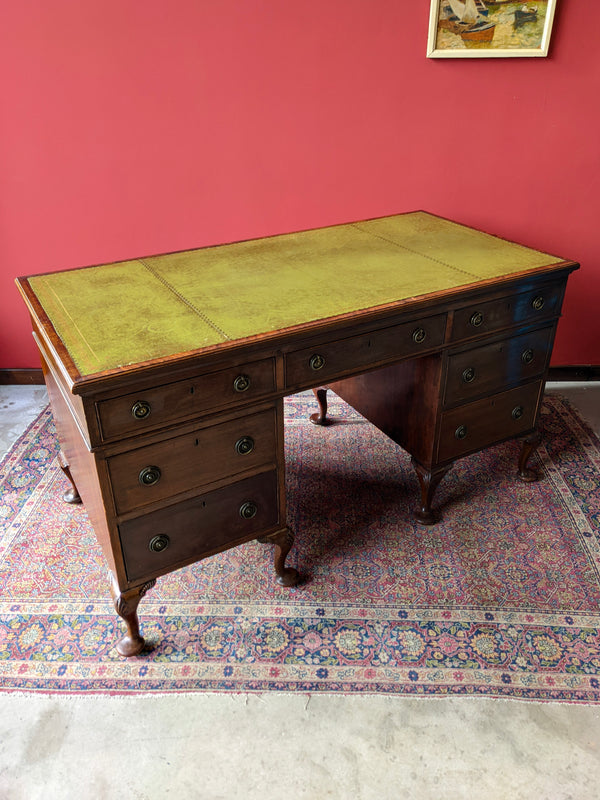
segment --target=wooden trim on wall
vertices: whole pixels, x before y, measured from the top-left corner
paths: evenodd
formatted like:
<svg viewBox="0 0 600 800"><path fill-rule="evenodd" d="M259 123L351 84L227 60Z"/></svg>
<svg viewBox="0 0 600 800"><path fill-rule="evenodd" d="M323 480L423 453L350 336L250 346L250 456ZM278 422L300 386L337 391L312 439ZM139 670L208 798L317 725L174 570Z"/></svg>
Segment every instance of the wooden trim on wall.
<svg viewBox="0 0 600 800"><path fill-rule="evenodd" d="M0 385L6 385L10 384L21 385L44 385L44 380L42 368L38 369L0 369Z"/></svg>
<svg viewBox="0 0 600 800"><path fill-rule="evenodd" d="M562 382L589 381L595 381L600 380L600 365L582 365L578 366L550 366L547 381Z"/></svg>
<svg viewBox="0 0 600 800"><path fill-rule="evenodd" d="M558 382L593 381L600 380L600 365L585 365L575 366L562 366L550 367L547 381ZM44 385L43 373L41 369L0 369L0 385L14 384L19 385Z"/></svg>

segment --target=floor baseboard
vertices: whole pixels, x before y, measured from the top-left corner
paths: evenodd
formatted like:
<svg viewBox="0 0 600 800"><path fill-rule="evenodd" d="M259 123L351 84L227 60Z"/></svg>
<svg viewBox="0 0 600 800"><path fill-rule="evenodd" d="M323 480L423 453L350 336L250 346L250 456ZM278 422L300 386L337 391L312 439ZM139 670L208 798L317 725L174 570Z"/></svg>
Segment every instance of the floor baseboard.
<svg viewBox="0 0 600 800"><path fill-rule="evenodd" d="M582 365L578 366L550 366L547 381L564 382L587 381L595 381L600 380L600 365Z"/></svg>
<svg viewBox="0 0 600 800"><path fill-rule="evenodd" d="M38 369L0 369L0 385L7 385L11 384L18 385L44 385L44 380L42 368Z"/></svg>

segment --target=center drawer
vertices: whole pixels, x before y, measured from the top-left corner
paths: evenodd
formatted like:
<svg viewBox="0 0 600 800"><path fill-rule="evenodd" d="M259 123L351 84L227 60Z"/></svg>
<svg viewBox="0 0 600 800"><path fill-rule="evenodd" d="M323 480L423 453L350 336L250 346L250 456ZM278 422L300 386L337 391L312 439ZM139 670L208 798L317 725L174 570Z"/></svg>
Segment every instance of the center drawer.
<svg viewBox="0 0 600 800"><path fill-rule="evenodd" d="M324 385L338 377L389 361L419 354L441 345L444 340L446 321L446 313L415 321L368 332L364 334L322 343L288 353L286 357L286 386L291 389Z"/></svg>
<svg viewBox="0 0 600 800"><path fill-rule="evenodd" d="M122 514L178 494L268 463L277 463L276 438L276 410L272 408L259 413L246 416L122 453L107 459L117 513Z"/></svg>
<svg viewBox="0 0 600 800"><path fill-rule="evenodd" d="M220 489L122 523L119 529L127 576L130 581L152 578L219 551L232 544L249 539L277 526L279 521L277 483L277 472L271 471L235 483Z"/></svg>

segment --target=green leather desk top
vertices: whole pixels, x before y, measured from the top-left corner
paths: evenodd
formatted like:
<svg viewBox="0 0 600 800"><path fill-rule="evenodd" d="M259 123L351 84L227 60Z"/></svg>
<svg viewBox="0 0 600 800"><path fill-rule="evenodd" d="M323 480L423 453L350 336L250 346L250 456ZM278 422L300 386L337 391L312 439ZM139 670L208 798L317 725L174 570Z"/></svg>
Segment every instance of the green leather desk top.
<svg viewBox="0 0 600 800"><path fill-rule="evenodd" d="M82 376L135 364L358 311L562 262L557 258L422 212L395 216L226 245L35 276L27 280Z"/></svg>

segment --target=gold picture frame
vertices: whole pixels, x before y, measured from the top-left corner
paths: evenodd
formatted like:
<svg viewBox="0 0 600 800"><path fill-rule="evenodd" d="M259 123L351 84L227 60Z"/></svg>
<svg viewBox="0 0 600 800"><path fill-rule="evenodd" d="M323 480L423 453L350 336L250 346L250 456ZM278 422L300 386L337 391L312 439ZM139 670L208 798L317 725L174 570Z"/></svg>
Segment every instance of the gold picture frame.
<svg viewBox="0 0 600 800"><path fill-rule="evenodd" d="M432 58L517 57L537 56L542 57L547 56L557 0L530 0L526 2L514 2L510 0L431 0L427 57Z"/></svg>

